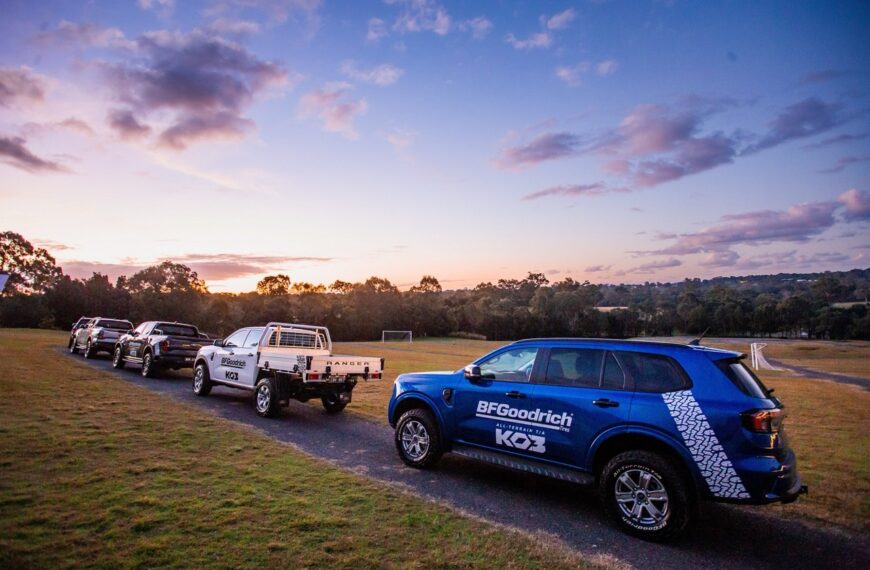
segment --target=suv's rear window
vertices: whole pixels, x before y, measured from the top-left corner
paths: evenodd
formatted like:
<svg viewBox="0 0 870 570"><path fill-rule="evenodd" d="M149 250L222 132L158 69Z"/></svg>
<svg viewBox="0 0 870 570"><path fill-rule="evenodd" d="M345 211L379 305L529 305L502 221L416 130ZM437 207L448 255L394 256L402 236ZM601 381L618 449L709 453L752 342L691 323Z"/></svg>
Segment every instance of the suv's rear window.
<svg viewBox="0 0 870 570"><path fill-rule="evenodd" d="M716 362L716 364L725 375L743 392L751 397L762 398L769 398L768 389L763 385L762 381L739 359L724 359Z"/></svg>
<svg viewBox="0 0 870 570"><path fill-rule="evenodd" d="M644 353L620 351L616 353L619 360L634 383L634 390L641 392L654 392L661 393L681 390L690 387L688 379L673 362L670 358L660 355Z"/></svg>
<svg viewBox="0 0 870 570"><path fill-rule="evenodd" d="M129 330L133 328L132 322L125 321L106 319L100 319L95 325L95 326L112 329L125 330Z"/></svg>

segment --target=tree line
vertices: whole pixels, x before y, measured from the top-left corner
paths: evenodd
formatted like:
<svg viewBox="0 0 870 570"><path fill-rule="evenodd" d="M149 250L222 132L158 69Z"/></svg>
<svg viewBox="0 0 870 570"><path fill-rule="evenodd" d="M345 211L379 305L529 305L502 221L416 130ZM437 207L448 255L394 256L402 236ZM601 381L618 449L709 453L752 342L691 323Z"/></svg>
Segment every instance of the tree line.
<svg viewBox="0 0 870 570"><path fill-rule="evenodd" d="M0 232L0 270L11 274L5 291L0 296L0 327L66 328L81 315L127 318L135 322L158 319L193 323L211 335L222 336L237 328L272 321L294 322L327 325L336 340L379 340L382 330L412 330L415 337L451 335L502 340L541 336L614 337L689 335L802 337L830 339L870 339L870 316L866 299L870 293L870 269L808 274L790 274L686 280L676 283L600 285L567 278L551 283L543 273L530 273L523 279L502 279L477 285L474 289L444 290L434 276L425 276L407 291L401 291L386 278L372 277L363 282L336 281L329 285L294 282L285 274L263 277L254 292L235 294L209 292L204 281L190 267L167 261L113 281L97 272L87 279L74 279L65 274L46 249L37 248L17 233Z"/></svg>

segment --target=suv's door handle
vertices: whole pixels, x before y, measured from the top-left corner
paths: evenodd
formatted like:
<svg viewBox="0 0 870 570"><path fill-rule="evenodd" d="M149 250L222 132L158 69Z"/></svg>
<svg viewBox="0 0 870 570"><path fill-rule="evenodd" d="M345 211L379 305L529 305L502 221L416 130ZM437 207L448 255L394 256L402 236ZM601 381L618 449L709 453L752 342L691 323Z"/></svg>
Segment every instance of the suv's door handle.
<svg viewBox="0 0 870 570"><path fill-rule="evenodd" d="M617 407L620 405L619 402L614 401L604 398L606 399L599 399L592 401L593 405L604 408L613 407Z"/></svg>
<svg viewBox="0 0 870 570"><path fill-rule="evenodd" d="M505 393L505 396L512 398L521 399L526 398L526 394L516 391L512 391Z"/></svg>

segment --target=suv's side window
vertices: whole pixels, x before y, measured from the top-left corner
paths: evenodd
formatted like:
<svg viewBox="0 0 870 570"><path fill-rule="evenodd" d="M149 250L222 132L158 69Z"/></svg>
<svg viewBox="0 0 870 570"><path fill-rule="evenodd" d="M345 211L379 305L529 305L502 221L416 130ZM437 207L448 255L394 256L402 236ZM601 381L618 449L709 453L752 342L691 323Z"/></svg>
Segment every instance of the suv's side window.
<svg viewBox="0 0 870 570"><path fill-rule="evenodd" d="M545 380L546 384L576 387L595 388L599 386L602 368L602 362L605 354L605 350L575 348L555 348L550 351L549 360L546 367Z"/></svg>
<svg viewBox="0 0 870 570"><path fill-rule="evenodd" d="M625 389L625 375L618 361L612 352L608 352L605 360L601 386L604 389L617 390L621 390Z"/></svg>
<svg viewBox="0 0 870 570"><path fill-rule="evenodd" d="M529 382L531 377L538 348L525 347L502 352L479 364L483 377L499 381L518 382Z"/></svg>
<svg viewBox="0 0 870 570"><path fill-rule="evenodd" d="M669 358L661 355L633 352L620 352L616 354L633 382L635 391L661 393L680 390L690 387L690 383L674 362Z"/></svg>
<svg viewBox="0 0 870 570"><path fill-rule="evenodd" d="M224 343L226 347L240 347L249 331L247 329L243 329L234 333L227 338Z"/></svg>

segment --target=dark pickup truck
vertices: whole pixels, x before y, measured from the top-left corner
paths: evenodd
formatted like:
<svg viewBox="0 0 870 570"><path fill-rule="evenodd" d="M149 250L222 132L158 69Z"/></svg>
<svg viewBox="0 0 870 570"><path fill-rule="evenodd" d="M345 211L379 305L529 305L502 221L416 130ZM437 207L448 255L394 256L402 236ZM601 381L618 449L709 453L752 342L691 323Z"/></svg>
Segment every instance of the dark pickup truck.
<svg viewBox="0 0 870 570"><path fill-rule="evenodd" d="M142 323L134 330L118 339L114 348L112 361L114 368L122 368L128 363L140 365L142 377L152 377L161 369L176 369L192 367L198 350L203 346L211 344L211 340L193 325L173 322L149 321Z"/></svg>

